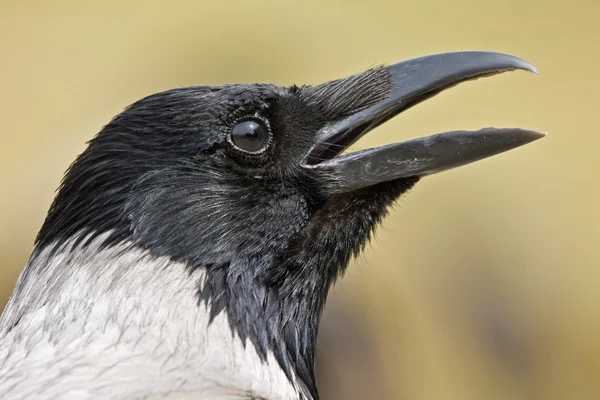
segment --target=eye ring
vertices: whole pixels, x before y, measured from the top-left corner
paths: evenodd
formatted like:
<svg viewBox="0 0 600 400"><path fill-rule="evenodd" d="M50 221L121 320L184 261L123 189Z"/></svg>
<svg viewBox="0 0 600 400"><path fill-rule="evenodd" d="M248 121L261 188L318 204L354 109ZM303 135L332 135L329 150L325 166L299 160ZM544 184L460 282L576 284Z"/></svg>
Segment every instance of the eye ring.
<svg viewBox="0 0 600 400"><path fill-rule="evenodd" d="M237 119L232 125L227 138L230 144L234 148L238 151L248 154L256 155L264 153L270 146L272 142L272 134L268 120L258 115L253 115Z"/></svg>

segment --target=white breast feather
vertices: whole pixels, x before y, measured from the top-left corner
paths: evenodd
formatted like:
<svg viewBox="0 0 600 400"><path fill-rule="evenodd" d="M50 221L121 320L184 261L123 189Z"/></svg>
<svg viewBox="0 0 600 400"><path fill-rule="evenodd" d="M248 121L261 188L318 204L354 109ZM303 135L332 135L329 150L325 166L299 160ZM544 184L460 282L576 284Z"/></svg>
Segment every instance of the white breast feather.
<svg viewBox="0 0 600 400"><path fill-rule="evenodd" d="M225 312L221 312L209 326L208 311L204 304L198 306L197 293L207 276L201 268L191 272L183 263L152 255L128 243L100 249L105 235L84 246L73 250L71 241L52 254L49 247L34 254L18 281L14 294L0 320L0 400L45 399L243 399L262 398L272 400L299 399L298 385L289 381L271 353L263 363L251 342L244 344L237 335L233 336Z"/></svg>

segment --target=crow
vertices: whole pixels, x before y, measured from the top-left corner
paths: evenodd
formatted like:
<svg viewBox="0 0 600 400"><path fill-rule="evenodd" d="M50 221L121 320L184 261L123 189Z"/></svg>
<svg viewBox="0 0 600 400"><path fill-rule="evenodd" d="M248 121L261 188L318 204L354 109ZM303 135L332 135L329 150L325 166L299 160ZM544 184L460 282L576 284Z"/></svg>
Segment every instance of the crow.
<svg viewBox="0 0 600 400"><path fill-rule="evenodd" d="M511 70L537 71L532 65L519 58L499 53L474 51L435 54L369 70L320 85L282 87L270 84L243 84L185 87L154 94L135 102L106 125L68 169L36 240L33 252L0 319L0 397L4 399L319 399L314 370L316 338L329 287L345 272L351 258L359 254L392 205L422 177L489 157L541 138L546 134L530 130L486 128L475 132L455 131L345 154L355 141L392 117L458 83Z"/></svg>

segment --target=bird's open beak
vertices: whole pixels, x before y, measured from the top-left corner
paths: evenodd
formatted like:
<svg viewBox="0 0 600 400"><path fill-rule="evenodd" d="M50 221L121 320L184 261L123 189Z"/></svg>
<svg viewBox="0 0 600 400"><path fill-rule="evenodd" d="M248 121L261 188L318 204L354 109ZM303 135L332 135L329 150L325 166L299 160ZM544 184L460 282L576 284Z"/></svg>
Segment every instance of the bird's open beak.
<svg viewBox="0 0 600 400"><path fill-rule="evenodd" d="M305 166L318 173L323 172L336 183L329 189L335 192L346 192L399 178L428 175L460 166L506 151L544 137L546 133L514 128L489 128L478 131L454 131L351 153L339 157L344 150L369 131L409 108L459 83L481 77L518 69L537 73L535 67L521 59L505 54L486 52L457 52L431 55L395 64L389 67L393 84L390 96L361 111L327 125L317 133L315 143L304 162Z"/></svg>

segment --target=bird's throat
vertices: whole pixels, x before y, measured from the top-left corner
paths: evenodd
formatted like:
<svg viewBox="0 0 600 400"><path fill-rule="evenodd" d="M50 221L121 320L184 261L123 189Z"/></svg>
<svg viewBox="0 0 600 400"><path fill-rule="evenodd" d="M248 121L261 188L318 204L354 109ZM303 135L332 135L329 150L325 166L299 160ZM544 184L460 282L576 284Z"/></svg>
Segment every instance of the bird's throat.
<svg viewBox="0 0 600 400"><path fill-rule="evenodd" d="M97 381L99 390L117 390L118 377L128 377L141 384L126 389L132 391L131 398L142 397L147 389L150 393L175 390L171 385L191 381L185 390L204 391L226 384L228 388L268 399L318 399L314 371L315 347L321 315L330 285L343 273L351 257L359 253L393 202L416 182L416 178L383 184L379 187L348 194L341 198L332 198L317 207L303 227L281 251L246 257L231 257L220 262L199 264L191 258L174 257L132 240L112 241L112 231L90 233L89 241L77 236L62 242L38 245L22 275L0 321L1 348L8 349L13 344L27 341L28 355L0 353L12 370L0 371L0 379L15 371L31 374L31 354L73 354L60 359L67 365L79 365L85 370L69 369L74 376L55 376L46 371L50 364L38 363L39 377L49 377L43 386L58 392L65 381L73 382L73 391L78 389L77 377L84 379L87 372L105 374ZM90 385L85 379L80 384Z"/></svg>

